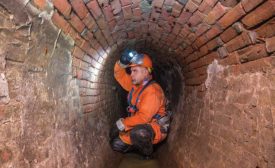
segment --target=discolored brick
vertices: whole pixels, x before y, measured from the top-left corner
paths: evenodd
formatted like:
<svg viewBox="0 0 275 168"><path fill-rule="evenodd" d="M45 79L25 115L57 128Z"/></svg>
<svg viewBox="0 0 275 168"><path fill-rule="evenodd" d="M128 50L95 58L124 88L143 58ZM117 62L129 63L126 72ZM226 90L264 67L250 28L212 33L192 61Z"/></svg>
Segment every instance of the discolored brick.
<svg viewBox="0 0 275 168"><path fill-rule="evenodd" d="M88 14L88 10L83 1L81 0L72 0L70 1L72 6L72 7L79 17L81 19L82 19Z"/></svg>
<svg viewBox="0 0 275 168"><path fill-rule="evenodd" d="M70 18L71 9L72 9L71 5L69 4L67 0L54 0L52 1L54 6L66 17L64 18Z"/></svg>

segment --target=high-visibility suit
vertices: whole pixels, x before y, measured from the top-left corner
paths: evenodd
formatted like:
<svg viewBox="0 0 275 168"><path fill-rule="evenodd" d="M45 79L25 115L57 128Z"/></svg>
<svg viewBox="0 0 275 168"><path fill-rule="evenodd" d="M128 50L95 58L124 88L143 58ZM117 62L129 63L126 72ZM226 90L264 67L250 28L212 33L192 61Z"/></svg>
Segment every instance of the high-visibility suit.
<svg viewBox="0 0 275 168"><path fill-rule="evenodd" d="M163 91L161 87L155 82L146 87L146 89L140 94L139 99L136 105L138 110L137 112L133 113L130 117L126 117L123 121L125 127L125 131L120 132L119 136L122 141L127 144L131 144L130 134L130 130L137 125L142 124L150 124L153 130L155 135L152 143L155 144L163 140L167 135L166 133L162 133L160 126L157 122L157 119L152 118L157 114L164 117L165 113L165 96ZM121 67L117 62L114 68L114 74L115 78L124 89L129 92L133 88L131 103L135 104L138 95L145 83L138 86L132 84L131 76L127 73L125 69Z"/></svg>

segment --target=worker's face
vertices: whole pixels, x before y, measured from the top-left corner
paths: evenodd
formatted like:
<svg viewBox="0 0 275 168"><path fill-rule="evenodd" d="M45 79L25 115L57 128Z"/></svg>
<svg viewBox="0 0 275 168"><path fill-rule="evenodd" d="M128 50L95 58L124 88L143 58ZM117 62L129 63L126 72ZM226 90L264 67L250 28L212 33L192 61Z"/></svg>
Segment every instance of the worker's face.
<svg viewBox="0 0 275 168"><path fill-rule="evenodd" d="M141 84L146 77L147 77L149 73L147 69L143 67L139 66L134 66L136 67L131 67L131 73L132 83L135 85Z"/></svg>

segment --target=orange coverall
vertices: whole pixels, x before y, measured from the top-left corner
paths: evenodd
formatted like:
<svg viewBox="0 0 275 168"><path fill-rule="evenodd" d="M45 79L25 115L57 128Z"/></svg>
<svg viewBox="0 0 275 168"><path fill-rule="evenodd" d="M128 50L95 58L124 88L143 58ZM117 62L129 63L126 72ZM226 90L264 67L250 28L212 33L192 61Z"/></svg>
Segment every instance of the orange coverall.
<svg viewBox="0 0 275 168"><path fill-rule="evenodd" d="M138 103L136 105L138 109L132 116L124 118L123 123L125 127L125 131L119 133L119 135L122 141L127 144L132 144L130 138L130 130L135 126L141 124L150 124L154 130L155 136L153 142L155 144L161 141L165 138L167 134L161 133L160 126L153 117L155 114L159 114L161 116L165 116L165 96L161 87L155 82L146 87L146 88L140 95ZM115 78L118 82L125 90L129 92L133 87L134 89L131 102L133 105L136 103L136 99L139 93L143 86L142 84L138 86L132 85L132 81L130 76L124 68L120 67L118 63L116 63L114 69L114 74Z"/></svg>

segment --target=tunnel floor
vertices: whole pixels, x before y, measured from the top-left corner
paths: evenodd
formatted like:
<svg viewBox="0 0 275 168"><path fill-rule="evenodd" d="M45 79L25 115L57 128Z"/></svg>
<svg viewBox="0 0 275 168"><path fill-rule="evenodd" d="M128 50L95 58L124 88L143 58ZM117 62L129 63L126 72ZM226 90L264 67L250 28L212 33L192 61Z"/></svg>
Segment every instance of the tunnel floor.
<svg viewBox="0 0 275 168"><path fill-rule="evenodd" d="M149 160L145 160L141 159L141 156L137 154L133 153L129 153L124 155L118 167L119 168L158 168L160 167L158 162L157 159L154 158Z"/></svg>

